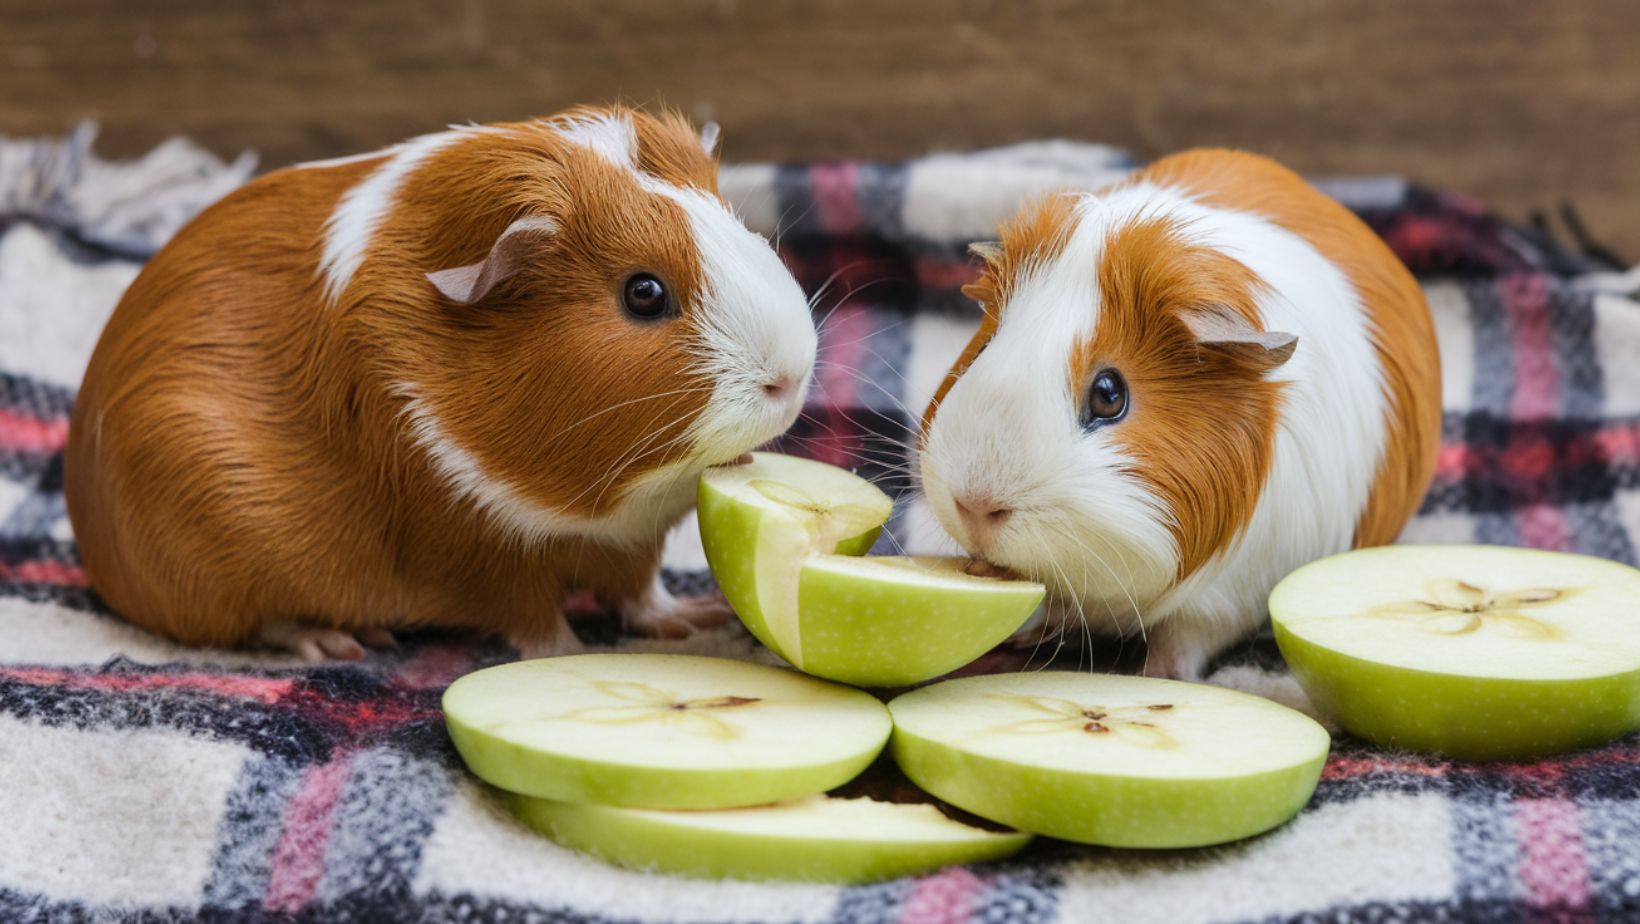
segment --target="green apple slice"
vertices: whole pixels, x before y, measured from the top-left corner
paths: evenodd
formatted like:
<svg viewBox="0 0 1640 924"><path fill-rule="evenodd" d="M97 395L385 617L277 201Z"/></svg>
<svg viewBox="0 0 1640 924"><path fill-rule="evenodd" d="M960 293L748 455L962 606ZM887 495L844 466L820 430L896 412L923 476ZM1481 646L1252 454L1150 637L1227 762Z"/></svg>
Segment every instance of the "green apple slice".
<svg viewBox="0 0 1640 924"><path fill-rule="evenodd" d="M895 725L890 751L908 778L934 796L977 815L1024 830L1077 842L1120 847L1167 848L1202 846L1241 839L1278 826L1300 811L1312 795L1330 747L1329 733L1309 717L1268 700L1218 687L1130 676L1046 671L960 678L907 693L889 702Z"/></svg>
<svg viewBox="0 0 1640 924"><path fill-rule="evenodd" d="M676 655L625 653L578 655L510 663L474 672L455 681L444 694L443 707L450 736L469 768L488 783L513 792L550 799L653 808L725 808L779 802L826 791L853 778L882 751L892 726L884 706L869 694L779 668L724 659Z"/></svg>
<svg viewBox="0 0 1640 924"><path fill-rule="evenodd" d="M892 512L892 500L870 482L835 466L781 454L753 453L751 463L707 469L698 487L697 514L707 562L726 599L756 638L792 664L802 666L802 652L797 613L798 577L803 560L814 554L862 555L869 549Z"/></svg>
<svg viewBox="0 0 1640 924"><path fill-rule="evenodd" d="M622 866L699 877L860 883L920 873L946 865L1000 859L1019 851L1031 838L1027 833L988 831L950 819L933 806L817 796L779 805L712 811L660 811L580 804L511 796L508 803L522 821L561 844Z"/></svg>
<svg viewBox="0 0 1640 924"><path fill-rule="evenodd" d="M814 557L803 563L799 577L798 603L801 669L816 675L856 685L880 687L905 686L940 676L968 663L1007 638L1027 620L1046 593L1042 584L966 574L967 558L832 555Z"/></svg>
<svg viewBox="0 0 1640 924"><path fill-rule="evenodd" d="M1278 645L1312 702L1351 733L1385 746L1435 752L1463 760L1524 759L1602 743L1640 726L1640 571L1623 564L1581 555L1489 546L1393 546L1354 551L1309 564L1288 576L1271 592L1270 609Z"/></svg>
<svg viewBox="0 0 1640 924"><path fill-rule="evenodd" d="M961 558L862 557L893 510L889 498L865 480L836 467L788 456L758 453L749 464L709 469L700 482L698 513L707 560L730 605L759 640L799 669L822 677L865 686L900 686L924 681L964 665L1003 640L1025 622L1045 594L1042 585L967 574Z"/></svg>

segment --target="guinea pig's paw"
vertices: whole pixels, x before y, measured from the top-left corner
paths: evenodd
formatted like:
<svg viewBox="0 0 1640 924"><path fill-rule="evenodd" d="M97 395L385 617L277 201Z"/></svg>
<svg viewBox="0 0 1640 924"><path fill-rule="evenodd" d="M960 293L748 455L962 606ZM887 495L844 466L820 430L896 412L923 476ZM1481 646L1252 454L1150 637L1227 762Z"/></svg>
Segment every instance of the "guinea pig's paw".
<svg viewBox="0 0 1640 924"><path fill-rule="evenodd" d="M1077 627L1080 618L1074 608L1052 600L1044 600L1020 628L1003 643L1010 647L1035 649L1045 645L1050 647Z"/></svg>
<svg viewBox="0 0 1640 924"><path fill-rule="evenodd" d="M720 594L676 597L658 586L640 597L621 603L619 610L623 625L627 630L653 638L673 639L686 637L697 630L722 625L733 616L733 611Z"/></svg>
<svg viewBox="0 0 1640 924"><path fill-rule="evenodd" d="M566 626L549 641L533 640L511 643L520 653L520 658L524 660L580 654L587 652L586 645Z"/></svg>
<svg viewBox="0 0 1640 924"><path fill-rule="evenodd" d="M396 647L396 641L387 630L369 629L354 633L337 629L308 626L290 622L278 621L264 624L258 639L266 647L290 651L313 663L320 663L331 660L356 661L365 658L365 647Z"/></svg>

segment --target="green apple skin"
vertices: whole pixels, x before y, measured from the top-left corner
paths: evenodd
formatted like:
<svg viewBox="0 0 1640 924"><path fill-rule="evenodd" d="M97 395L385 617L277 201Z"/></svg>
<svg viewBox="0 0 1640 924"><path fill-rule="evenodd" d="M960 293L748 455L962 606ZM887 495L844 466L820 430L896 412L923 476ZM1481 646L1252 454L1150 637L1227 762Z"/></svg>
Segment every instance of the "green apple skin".
<svg viewBox="0 0 1640 924"><path fill-rule="evenodd" d="M729 498L703 480L697 493L697 512L704 549L710 570L729 604L756 639L789 662L793 659L774 638L762 608L756 580L765 556L783 558L785 568L795 567L797 562L811 553L806 532L799 527L778 521L763 512ZM872 547L882 530L879 525L856 536L839 542L834 550L836 554L863 555Z"/></svg>
<svg viewBox="0 0 1640 924"><path fill-rule="evenodd" d="M516 793L548 799L662 809L717 809L782 802L832 789L855 778L876 758L886 740L844 759L810 766L739 770L696 770L593 762L532 750L471 727L446 715L446 726L458 752L473 773L492 785Z"/></svg>
<svg viewBox="0 0 1640 924"><path fill-rule="evenodd" d="M1280 826L1297 814L1311 799L1327 756L1324 750L1313 760L1271 772L1228 779L1167 780L1069 772L1016 763L956 749L896 728L889 745L894 760L915 784L941 800L979 816L1015 828L1078 843L1125 848L1182 848L1207 846L1243 839Z"/></svg>
<svg viewBox="0 0 1640 924"><path fill-rule="evenodd" d="M683 816L676 825L651 813L636 813L606 806L559 802L508 795L509 806L524 823L561 844L623 867L696 877L859 884L926 872L946 865L1003 859L1021 850L1031 838L1030 834L986 832L976 829L972 841L931 843L869 841L850 838L788 838L698 828L689 825Z"/></svg>
<svg viewBox="0 0 1640 924"><path fill-rule="evenodd" d="M1006 639L1031 616L1046 592L1040 585L1011 581L1009 591L916 586L825 570L822 559L805 566L798 581L804 672L856 686L883 688L908 686L938 677L965 665Z"/></svg>
<svg viewBox="0 0 1640 924"><path fill-rule="evenodd" d="M1518 680L1446 674L1384 664L1347 655L1303 639L1276 621L1275 638L1285 659L1313 704L1352 734L1382 746L1434 753L1466 762L1522 760L1598 745L1640 728L1640 671L1576 680Z"/></svg>

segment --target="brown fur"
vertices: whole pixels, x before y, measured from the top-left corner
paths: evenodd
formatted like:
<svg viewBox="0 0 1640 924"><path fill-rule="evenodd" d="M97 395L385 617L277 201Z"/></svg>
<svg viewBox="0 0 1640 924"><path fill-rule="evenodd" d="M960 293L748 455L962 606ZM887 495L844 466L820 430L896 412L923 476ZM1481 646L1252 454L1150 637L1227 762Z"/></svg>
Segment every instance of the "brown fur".
<svg viewBox="0 0 1640 924"><path fill-rule="evenodd" d="M1137 463L1134 473L1177 514L1170 527L1180 551L1179 578L1187 576L1236 536L1252 516L1273 450L1280 386L1263 378L1265 370L1253 358L1236 351L1203 348L1185 325L1181 313L1193 309L1226 308L1259 325L1254 299L1261 283L1246 267L1218 251L1187 245L1170 222L1149 219L1120 227L1107 239L1099 272L1100 316L1095 337L1074 347L1070 372L1073 394L1082 394L1097 372L1108 366L1118 369L1129 383L1132 406L1112 436Z"/></svg>
<svg viewBox="0 0 1640 924"><path fill-rule="evenodd" d="M1207 204L1261 215L1304 238L1350 278L1368 313L1385 381L1385 453L1366 507L1357 521L1356 547L1385 544L1394 540L1423 499L1435 472L1441 425L1439 353L1428 306L1414 278L1383 241L1345 207L1315 191L1296 174L1267 158L1236 151L1200 150L1162 159L1141 174L1144 178L1190 190Z"/></svg>
<svg viewBox="0 0 1640 924"><path fill-rule="evenodd" d="M64 470L69 509L92 584L110 605L132 621L188 643L244 644L272 619L352 629L440 624L494 629L520 644L548 644L562 628L561 596L568 587L589 587L608 600L628 599L649 586L667 523L657 523L655 538L629 549L574 537L530 544L511 539L465 500L458 501L408 429L398 383L414 383L449 435L495 477L536 502L589 518L607 514L633 479L679 456L678 436L707 400L681 349L699 282L697 256L678 205L642 190L630 176L532 122L465 137L434 154L412 174L339 303L325 304L318 270L324 224L340 197L380 161L283 170L258 179L205 211L150 262L119 304L95 351L75 408ZM562 229L532 266L476 306L442 302L425 273L480 260L502 229L524 214L551 216ZM682 119L635 114L643 165L663 178L715 191L715 167ZM662 275L685 310L681 322L645 325L626 320L619 309L620 285L639 268ZM590 414L633 398L619 413Z"/></svg>

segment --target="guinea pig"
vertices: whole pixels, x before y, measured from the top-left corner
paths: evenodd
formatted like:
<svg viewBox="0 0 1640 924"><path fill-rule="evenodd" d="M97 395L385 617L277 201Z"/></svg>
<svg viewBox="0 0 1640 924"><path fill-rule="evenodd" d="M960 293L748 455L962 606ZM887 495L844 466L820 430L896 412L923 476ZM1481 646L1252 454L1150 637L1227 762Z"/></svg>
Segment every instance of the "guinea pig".
<svg viewBox="0 0 1640 924"><path fill-rule="evenodd" d="M1241 151L1198 150L1167 157L1103 192L1054 194L1030 204L1003 226L1001 243L975 245L986 265L965 294L983 304L983 323L941 384L923 418L918 468L927 501L938 522L973 555L1049 585L1048 617L1061 629L1081 618L1092 631L1147 638L1146 674L1198 678L1212 658L1262 623L1268 592L1285 573L1320 556L1393 541L1419 504L1433 476L1441 424L1439 356L1429 309L1413 277L1376 235L1355 216L1273 161Z"/></svg>
<svg viewBox="0 0 1640 924"><path fill-rule="evenodd" d="M576 650L561 607L568 590L590 590L637 630L669 635L728 615L721 601L672 598L658 580L662 537L692 506L700 473L780 434L796 419L814 365L816 337L806 297L766 240L746 229L717 194L716 126L698 135L681 116L585 106L543 120L449 128L375 153L279 170L250 183L203 212L149 262L112 314L91 360L74 409L65 463L67 505L91 585L125 619L188 644L286 646L312 659L363 657L361 644L392 644L391 630L437 625L488 630L532 654Z"/></svg>

